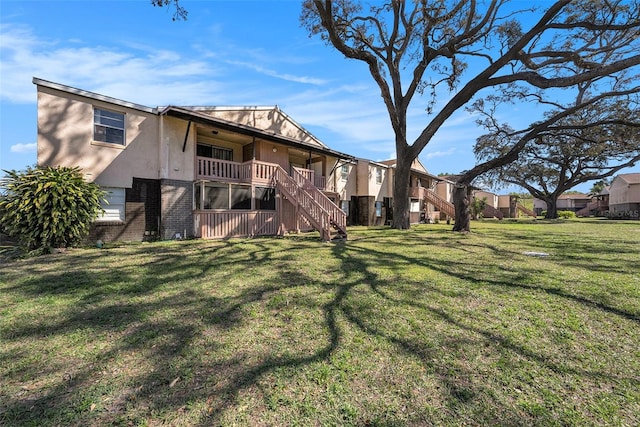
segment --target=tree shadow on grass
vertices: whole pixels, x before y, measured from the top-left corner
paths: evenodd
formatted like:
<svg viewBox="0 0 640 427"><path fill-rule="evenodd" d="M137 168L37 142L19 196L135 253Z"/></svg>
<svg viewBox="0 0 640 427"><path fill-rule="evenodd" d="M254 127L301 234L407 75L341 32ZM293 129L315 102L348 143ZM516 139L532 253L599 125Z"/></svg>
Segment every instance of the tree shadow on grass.
<svg viewBox="0 0 640 427"><path fill-rule="evenodd" d="M550 371L610 381L606 373L577 369L553 361L506 336L448 312L446 304L425 303L425 295L438 295L439 301L456 302L451 290L405 279L403 269L411 265L474 285L541 291L638 322L637 317L613 307L594 305L578 296L520 284L530 282L533 272L519 272L512 276L479 281L474 273L479 269L470 258L447 266L417 250L414 256L374 247L375 235L364 239L325 247L324 254L337 262L332 277L327 279L297 269L296 259L309 247L307 241L287 242L285 254L268 240L236 241L201 249L157 248L150 258L135 267L122 268L115 286L108 270L90 273L77 268L48 274L44 280L54 285L48 290L40 279L26 280L8 290L23 297L76 296L78 302L59 313L43 313L41 320L25 319L1 331L3 341L9 345L0 357L0 365L23 353L22 340L43 340L34 347L51 353L52 370L42 374L47 384L39 384L40 367L27 365L10 373L11 389L18 393L1 395L0 420L7 425L74 425L143 423L147 418L159 423L177 423L181 413L193 424L208 425L222 424L236 409L245 392L258 389L265 378L283 370L297 370L329 361L345 344L345 329L352 325L363 334L389 343L418 360L441 385L451 421L471 404L479 420L504 425L521 425L523 414L486 385L473 381L474 372L464 364L449 365L437 345L457 349L475 346L525 359ZM453 334L434 342L428 332L412 329L404 336L393 327L412 313L432 318ZM355 419L354 424L397 425L407 420L398 414L387 414L385 419ZM447 245L447 238L427 240L420 235L409 245L434 251ZM60 344L77 346L76 351L66 352L73 362L67 363L54 354ZM235 290L217 286L221 277L233 279L243 277ZM428 422L430 416L415 406L415 422ZM399 283L379 274L380 267L389 268ZM262 262L278 266L276 271L265 271L257 268ZM289 333L304 343L293 347L286 338ZM270 277L255 277L250 274L253 269ZM267 395L255 394L268 407ZM500 247L486 248L506 256ZM28 389L21 389L15 382L23 382ZM366 296L358 294L364 289L371 290ZM302 311L314 322L299 316Z"/></svg>

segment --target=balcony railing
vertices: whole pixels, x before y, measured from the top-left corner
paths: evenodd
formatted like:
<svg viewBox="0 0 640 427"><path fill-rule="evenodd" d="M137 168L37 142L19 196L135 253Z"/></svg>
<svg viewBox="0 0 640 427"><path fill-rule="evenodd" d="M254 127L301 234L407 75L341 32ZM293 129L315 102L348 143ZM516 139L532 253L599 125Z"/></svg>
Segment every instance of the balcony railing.
<svg viewBox="0 0 640 427"><path fill-rule="evenodd" d="M210 180L249 183L259 183L264 184L269 183L273 176L278 165L276 164L253 160L241 163L204 157L196 157L195 174L196 180ZM324 190L326 185L326 178L323 176L316 176L315 171L307 169L294 168L319 189Z"/></svg>

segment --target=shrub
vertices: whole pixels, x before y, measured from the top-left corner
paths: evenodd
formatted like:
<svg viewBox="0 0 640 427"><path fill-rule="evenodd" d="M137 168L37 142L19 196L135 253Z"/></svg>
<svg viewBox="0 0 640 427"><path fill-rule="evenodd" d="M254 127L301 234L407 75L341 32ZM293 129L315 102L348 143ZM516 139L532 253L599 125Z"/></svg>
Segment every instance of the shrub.
<svg viewBox="0 0 640 427"><path fill-rule="evenodd" d="M572 211L560 210L556 213L558 214L558 218L568 219L572 218L576 218L576 216L575 212Z"/></svg>
<svg viewBox="0 0 640 427"><path fill-rule="evenodd" d="M49 253L55 248L65 248L78 244L87 234L92 221L102 212L100 205L104 198L104 193L98 185L84 181L80 168L58 167L30 167L24 172L4 171L6 175L0 182L0 188L4 194L0 199L0 227L9 235L16 238L21 246L28 251L38 253Z"/></svg>

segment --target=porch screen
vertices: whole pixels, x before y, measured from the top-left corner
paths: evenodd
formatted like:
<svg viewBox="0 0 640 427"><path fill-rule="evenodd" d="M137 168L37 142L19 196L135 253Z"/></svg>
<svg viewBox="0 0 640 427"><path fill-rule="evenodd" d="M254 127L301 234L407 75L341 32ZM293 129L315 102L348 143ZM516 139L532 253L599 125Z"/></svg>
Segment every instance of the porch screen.
<svg viewBox="0 0 640 427"><path fill-rule="evenodd" d="M208 184L205 186L204 199L204 209L228 209L229 203L229 188L227 184Z"/></svg>
<svg viewBox="0 0 640 427"><path fill-rule="evenodd" d="M267 187L255 187L255 210L276 210L276 203L275 188Z"/></svg>
<svg viewBox="0 0 640 427"><path fill-rule="evenodd" d="M249 186L231 185L231 209L244 209L251 210L251 187Z"/></svg>

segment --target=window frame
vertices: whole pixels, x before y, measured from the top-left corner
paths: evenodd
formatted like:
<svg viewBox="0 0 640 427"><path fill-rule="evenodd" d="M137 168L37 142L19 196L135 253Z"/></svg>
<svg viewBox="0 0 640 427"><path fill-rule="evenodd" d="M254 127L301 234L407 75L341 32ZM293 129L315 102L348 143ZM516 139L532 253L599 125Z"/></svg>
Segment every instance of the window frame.
<svg viewBox="0 0 640 427"><path fill-rule="evenodd" d="M252 185L235 183L198 181L194 183L193 211L231 211L235 210L250 211L258 210L269 211L273 211L277 210L276 200L277 196L276 188L263 185ZM271 201L266 201L262 203L272 204L273 208L260 206L257 199L258 189L269 191L272 195ZM209 193L210 189L218 189L218 196L214 200L209 197ZM224 202L224 207L219 206ZM217 204L217 207L210 206Z"/></svg>
<svg viewBox="0 0 640 427"><path fill-rule="evenodd" d="M126 220L126 188L120 187L100 187L105 193L105 201L101 201L100 206L104 211L103 213L98 216L95 220L96 223L124 223ZM119 203L113 203L115 198ZM114 192L119 194L114 196Z"/></svg>
<svg viewBox="0 0 640 427"><path fill-rule="evenodd" d="M346 181L347 181L350 173L350 168L348 164L345 164L341 165L341 180Z"/></svg>
<svg viewBox="0 0 640 427"><path fill-rule="evenodd" d="M93 119L92 138L93 142L103 145L122 148L126 146L126 113L96 106L93 106ZM109 130L116 130L121 132L122 142L112 141L109 140ZM97 118L104 118L106 122L107 120L116 121L120 121L119 118L109 117L109 114L121 116L122 127L117 126L113 123L101 123ZM104 128L104 140L98 137L99 133L97 131L98 127ZM99 114L100 112L109 113L103 115Z"/></svg>

